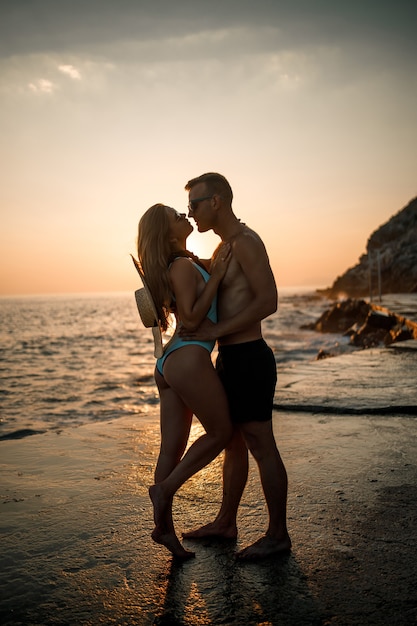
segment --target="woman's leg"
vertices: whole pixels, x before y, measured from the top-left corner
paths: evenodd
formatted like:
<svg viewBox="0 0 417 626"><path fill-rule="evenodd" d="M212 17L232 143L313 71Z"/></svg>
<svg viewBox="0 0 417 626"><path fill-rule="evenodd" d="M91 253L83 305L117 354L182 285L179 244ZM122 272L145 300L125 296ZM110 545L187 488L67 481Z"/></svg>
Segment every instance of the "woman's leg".
<svg viewBox="0 0 417 626"><path fill-rule="evenodd" d="M155 377L160 397L160 418L161 440L160 451L155 471L155 484L163 481L172 471L179 462L186 448L192 421L192 413L185 405L175 391L171 389L159 372L155 369ZM167 503L163 513L158 520L154 519L156 524L151 536L154 541L167 547L176 558L187 559L193 557L195 553L184 549L176 535L172 517L172 497Z"/></svg>
<svg viewBox="0 0 417 626"><path fill-rule="evenodd" d="M229 539L235 539L237 536L237 525L236 521L239 504L247 481L248 473L248 451L239 428L235 427L234 433L233 437L225 449L223 468L223 494L221 507L216 517L213 521L194 530L182 533L183 538L198 539L210 537L215 537Z"/></svg>
<svg viewBox="0 0 417 626"><path fill-rule="evenodd" d="M157 524L162 520L175 492L185 481L212 461L227 445L232 435L232 426L230 420L226 395L223 387L211 362L210 355L203 347L192 345L180 349L171 354L166 360L164 368L164 377L167 383L198 418L206 432L195 441L178 464L164 480L151 487L150 493L154 506L155 519Z"/></svg>
<svg viewBox="0 0 417 626"><path fill-rule="evenodd" d="M155 369L155 380L157 385L160 398L160 424L161 438L160 451L155 471L155 483L163 481L172 471L181 459L187 446L192 420L193 413L184 403L178 395L167 383L162 375Z"/></svg>

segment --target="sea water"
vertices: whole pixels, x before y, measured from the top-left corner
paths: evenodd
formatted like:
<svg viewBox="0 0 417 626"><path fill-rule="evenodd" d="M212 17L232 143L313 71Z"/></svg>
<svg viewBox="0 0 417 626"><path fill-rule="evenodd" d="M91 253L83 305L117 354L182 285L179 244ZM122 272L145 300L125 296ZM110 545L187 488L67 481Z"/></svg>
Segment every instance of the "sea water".
<svg viewBox="0 0 417 626"><path fill-rule="evenodd" d="M0 297L0 437L18 436L51 429L57 430L90 422L114 420L126 416L133 416L137 419L155 409L159 401L153 375L155 360L153 353L153 340L151 330L144 328L139 317L133 293L117 293L13 297ZM296 367L299 362L315 359L320 349L330 350L346 346L349 340L341 335L323 334L301 329L302 325L315 321L331 303L313 290L301 289L280 289L278 312L263 322L263 335L274 351L279 375L280 370ZM406 308L409 317L414 317L417 309L416 297L391 299L391 308L399 312Z"/></svg>

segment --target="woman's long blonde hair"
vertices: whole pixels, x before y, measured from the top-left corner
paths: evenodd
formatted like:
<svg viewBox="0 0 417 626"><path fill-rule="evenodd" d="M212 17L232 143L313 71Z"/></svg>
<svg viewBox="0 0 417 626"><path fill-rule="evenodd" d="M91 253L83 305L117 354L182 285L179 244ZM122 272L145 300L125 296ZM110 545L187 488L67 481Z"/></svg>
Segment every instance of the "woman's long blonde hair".
<svg viewBox="0 0 417 626"><path fill-rule="evenodd" d="M137 245L138 259L155 304L162 329L166 332L169 322L170 305L172 301L172 292L169 285L168 270L169 264L172 258L172 249L169 235L170 227L166 205L159 203L149 208L139 220Z"/></svg>

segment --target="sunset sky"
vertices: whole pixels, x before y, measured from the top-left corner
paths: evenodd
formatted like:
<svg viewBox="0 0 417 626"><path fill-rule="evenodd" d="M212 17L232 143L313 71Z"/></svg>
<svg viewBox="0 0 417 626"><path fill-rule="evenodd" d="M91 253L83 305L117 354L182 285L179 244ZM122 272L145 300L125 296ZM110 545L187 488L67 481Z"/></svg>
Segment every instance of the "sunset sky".
<svg viewBox="0 0 417 626"><path fill-rule="evenodd" d="M416 1L354 0L256 0L149 0L0 0L0 211L0 293L4 295L41 293L132 290L139 284L128 253L135 252L137 222L145 209L159 201L185 212L188 198L184 186L188 179L207 171L218 171L228 178L234 191L234 212L261 235L268 249L278 286L328 286L364 253L368 236L417 195L417 5ZM219 241L213 234L192 234L188 248L205 258Z"/></svg>

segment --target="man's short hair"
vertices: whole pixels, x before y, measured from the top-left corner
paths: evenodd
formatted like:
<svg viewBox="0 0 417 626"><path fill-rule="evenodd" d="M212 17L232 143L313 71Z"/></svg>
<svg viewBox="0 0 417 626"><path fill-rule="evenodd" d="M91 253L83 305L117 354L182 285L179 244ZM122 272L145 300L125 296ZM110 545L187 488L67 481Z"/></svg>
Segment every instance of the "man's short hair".
<svg viewBox="0 0 417 626"><path fill-rule="evenodd" d="M226 178L220 174L209 172L201 175L188 181L185 186L185 190L190 191L195 186L201 183L205 183L208 194L216 194L222 197L227 202L232 203L233 197L233 193L230 185Z"/></svg>

